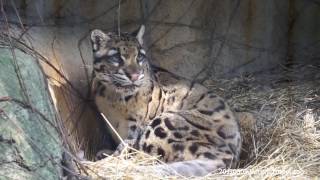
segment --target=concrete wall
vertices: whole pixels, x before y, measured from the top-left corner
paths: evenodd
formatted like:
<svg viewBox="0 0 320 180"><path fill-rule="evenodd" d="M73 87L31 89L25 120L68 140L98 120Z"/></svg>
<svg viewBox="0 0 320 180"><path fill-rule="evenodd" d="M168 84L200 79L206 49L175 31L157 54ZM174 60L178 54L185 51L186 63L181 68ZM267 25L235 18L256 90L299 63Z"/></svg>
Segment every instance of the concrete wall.
<svg viewBox="0 0 320 180"><path fill-rule="evenodd" d="M157 0L121 0L120 18L121 30L125 31L132 30L142 23L147 24L147 45L153 62L185 76L192 77L205 67L209 67L214 74L220 74L254 72L274 67L287 61L304 61L320 57L317 51L319 47L320 29L320 5L314 0L292 0L282 1L272 0L268 1L258 0L173 0L169 1ZM70 62L79 60L79 53L72 54L72 60L68 60L72 49L78 49L71 42L79 40L91 29L100 28L108 31L117 28L119 1L112 0L104 1L94 0L90 1L76 0L42 0L28 1L16 0L16 5L25 24L32 24L31 30L36 32L35 36L41 31L40 35L51 41L45 31L50 31L49 35L62 36L56 38L57 43L68 46L63 48L67 52L61 51L63 55L62 61L68 61L72 67L79 62ZM84 50L85 60L90 64L91 52ZM88 42L83 42L84 49L90 49ZM12 15L11 19L17 19ZM8 8L12 4L8 3Z"/></svg>

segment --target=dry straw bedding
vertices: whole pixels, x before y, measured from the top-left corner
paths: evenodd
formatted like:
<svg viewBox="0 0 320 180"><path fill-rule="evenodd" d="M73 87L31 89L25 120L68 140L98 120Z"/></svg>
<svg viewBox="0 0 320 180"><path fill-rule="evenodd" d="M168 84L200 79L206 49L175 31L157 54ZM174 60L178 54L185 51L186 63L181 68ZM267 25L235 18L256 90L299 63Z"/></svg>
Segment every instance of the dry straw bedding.
<svg viewBox="0 0 320 180"><path fill-rule="evenodd" d="M244 111L248 112L255 117L256 122L241 122L242 132L244 136L244 141L242 157L238 169L222 170L199 179L225 178L232 179L236 177L240 179L268 179L273 178L282 179L293 178L302 179L307 179L318 176L320 169L320 81L313 74L310 79L301 79L290 76L296 71L290 71L287 73L278 73L277 75L269 76L259 75L260 77L251 76L241 77L225 80L209 80L205 82L208 87L227 99L236 111ZM90 176L98 179L102 178L113 179L186 179L188 178L178 176L170 177L155 173L156 169L151 166L147 169L141 170L141 167L158 163L155 157L151 157L146 154L137 151L135 155L123 153L120 157L109 157L100 161L94 162L82 162L85 170ZM320 66L311 66L315 72L320 72Z"/></svg>

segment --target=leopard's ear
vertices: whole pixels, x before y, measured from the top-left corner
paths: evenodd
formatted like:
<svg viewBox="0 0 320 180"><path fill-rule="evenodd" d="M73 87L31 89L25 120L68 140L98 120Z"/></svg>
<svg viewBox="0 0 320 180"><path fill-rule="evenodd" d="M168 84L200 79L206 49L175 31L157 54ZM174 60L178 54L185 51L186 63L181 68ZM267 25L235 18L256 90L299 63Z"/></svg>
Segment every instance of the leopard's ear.
<svg viewBox="0 0 320 180"><path fill-rule="evenodd" d="M101 47L105 47L108 41L111 39L109 35L98 29L96 29L91 32L91 40L93 48L93 51L98 51Z"/></svg>
<svg viewBox="0 0 320 180"><path fill-rule="evenodd" d="M142 26L131 34L134 36L135 36L140 44L141 45L143 45L143 38L145 31L145 26L144 25L140 25Z"/></svg>

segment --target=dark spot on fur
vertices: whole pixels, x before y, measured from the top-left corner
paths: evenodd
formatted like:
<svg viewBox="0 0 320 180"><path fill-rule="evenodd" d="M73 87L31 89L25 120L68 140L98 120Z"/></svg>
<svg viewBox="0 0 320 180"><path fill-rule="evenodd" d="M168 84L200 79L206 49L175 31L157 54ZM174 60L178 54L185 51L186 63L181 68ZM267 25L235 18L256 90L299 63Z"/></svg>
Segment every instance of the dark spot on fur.
<svg viewBox="0 0 320 180"><path fill-rule="evenodd" d="M223 158L222 161L227 165L225 166L229 167L231 163L231 159Z"/></svg>
<svg viewBox="0 0 320 180"><path fill-rule="evenodd" d="M211 148L212 146L212 144L211 143L203 142L194 142L200 146L205 146L203 147Z"/></svg>
<svg viewBox="0 0 320 180"><path fill-rule="evenodd" d="M232 152L228 150L224 151L226 154L232 154Z"/></svg>
<svg viewBox="0 0 320 180"><path fill-rule="evenodd" d="M175 128L178 130L187 131L189 130L189 127L187 126L183 126L185 127L179 127Z"/></svg>
<svg viewBox="0 0 320 180"><path fill-rule="evenodd" d="M159 96L158 100L160 101L162 98L162 91L160 89Z"/></svg>
<svg viewBox="0 0 320 180"><path fill-rule="evenodd" d="M132 95L127 95L129 96L125 96L124 100L127 102L134 96Z"/></svg>
<svg viewBox="0 0 320 180"><path fill-rule="evenodd" d="M181 139L183 137L180 133L176 132L174 132L173 135L177 138Z"/></svg>
<svg viewBox="0 0 320 180"><path fill-rule="evenodd" d="M150 134L150 130L148 130L145 135L146 140L148 138Z"/></svg>
<svg viewBox="0 0 320 180"><path fill-rule="evenodd" d="M199 103L205 96L205 94L202 94L198 100L197 100L195 104Z"/></svg>
<svg viewBox="0 0 320 180"><path fill-rule="evenodd" d="M224 114L224 118L229 119L230 119L230 117L227 113L225 116Z"/></svg>
<svg viewBox="0 0 320 180"><path fill-rule="evenodd" d="M189 147L189 151L193 154L198 150L198 145L194 143L195 144L193 144Z"/></svg>
<svg viewBox="0 0 320 180"><path fill-rule="evenodd" d="M197 137L200 135L199 131L196 130L192 130L190 134Z"/></svg>
<svg viewBox="0 0 320 180"><path fill-rule="evenodd" d="M185 141L189 141L200 140L198 138L190 137L189 137L185 139L187 140Z"/></svg>
<svg viewBox="0 0 320 180"><path fill-rule="evenodd" d="M167 142L169 143L169 144L174 142L178 143L182 143L182 141L179 141L169 138Z"/></svg>
<svg viewBox="0 0 320 180"><path fill-rule="evenodd" d="M216 145L216 143L213 138L212 138L207 134L205 134L205 136L208 142L210 142L212 144Z"/></svg>
<svg viewBox="0 0 320 180"><path fill-rule="evenodd" d="M142 146L142 150L146 151L144 150L147 148L147 144L145 142Z"/></svg>
<svg viewBox="0 0 320 180"><path fill-rule="evenodd" d="M202 130L206 130L206 131L210 130L210 129L199 124L197 124L194 122L190 120L184 116L180 114L177 115L179 115L185 119L185 121L197 128Z"/></svg>
<svg viewBox="0 0 320 180"><path fill-rule="evenodd" d="M141 135L143 134L139 134L134 145L134 149L135 148L138 150L140 150L139 144L141 139Z"/></svg>
<svg viewBox="0 0 320 180"><path fill-rule="evenodd" d="M212 115L214 111L201 110L197 110L202 114L211 116Z"/></svg>
<svg viewBox="0 0 320 180"><path fill-rule="evenodd" d="M166 156L165 155L165 152L160 146L157 150L157 154L161 156L162 157Z"/></svg>
<svg viewBox="0 0 320 180"><path fill-rule="evenodd" d="M169 119L170 118L165 118L164 122L166 126L169 130L175 130L176 129L172 124Z"/></svg>
<svg viewBox="0 0 320 180"><path fill-rule="evenodd" d="M218 95L211 94L210 93L209 98L216 98L217 96Z"/></svg>
<svg viewBox="0 0 320 180"><path fill-rule="evenodd" d="M224 101L220 100L219 101L220 105L213 110L216 112L218 112L222 110L226 110L224 109L226 108L225 105Z"/></svg>
<svg viewBox="0 0 320 180"><path fill-rule="evenodd" d="M205 155L203 156L209 159L213 159L213 160L217 158L216 156L209 152L206 152L202 155Z"/></svg>
<svg viewBox="0 0 320 180"><path fill-rule="evenodd" d="M145 143L143 145L143 151L148 152L146 153L150 153L152 151L153 145L152 144L148 145Z"/></svg>
<svg viewBox="0 0 320 180"><path fill-rule="evenodd" d="M224 131L223 132L224 126L223 125L219 127L217 131L217 134L224 139L226 139L226 135Z"/></svg>
<svg viewBox="0 0 320 180"><path fill-rule="evenodd" d="M134 119L136 118L130 117L126 120L136 122L138 120Z"/></svg>
<svg viewBox="0 0 320 180"><path fill-rule="evenodd" d="M166 134L164 129L161 127L159 127L155 129L154 134L158 137L162 139L168 136L166 135L168 134Z"/></svg>
<svg viewBox="0 0 320 180"><path fill-rule="evenodd" d="M217 146L219 147L217 148L222 148L226 147L226 144L222 144Z"/></svg>
<svg viewBox="0 0 320 180"><path fill-rule="evenodd" d="M185 146L181 144L173 144L172 146L175 151L181 151L182 152L184 150Z"/></svg>
<svg viewBox="0 0 320 180"><path fill-rule="evenodd" d="M161 119L159 118L157 118L153 120L150 126L153 128L153 129L161 123Z"/></svg>
<svg viewBox="0 0 320 180"><path fill-rule="evenodd" d="M216 123L218 123L222 121L219 119L216 119L212 120Z"/></svg>
<svg viewBox="0 0 320 180"><path fill-rule="evenodd" d="M149 145L146 150L147 153L150 153L152 151L153 145Z"/></svg>
<svg viewBox="0 0 320 180"><path fill-rule="evenodd" d="M136 125L132 125L131 127L130 125L130 130L135 131L137 127Z"/></svg>

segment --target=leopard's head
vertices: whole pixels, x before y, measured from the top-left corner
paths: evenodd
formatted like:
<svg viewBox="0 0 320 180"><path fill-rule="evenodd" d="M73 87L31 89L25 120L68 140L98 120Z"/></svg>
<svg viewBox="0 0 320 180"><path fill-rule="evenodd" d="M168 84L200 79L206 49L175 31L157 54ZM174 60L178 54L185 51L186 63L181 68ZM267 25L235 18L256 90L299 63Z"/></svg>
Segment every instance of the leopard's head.
<svg viewBox="0 0 320 180"><path fill-rule="evenodd" d="M93 67L95 78L98 78L101 82L106 83L109 87L113 88L118 92L127 94L134 93L141 87L150 80L149 64L147 59L146 52L142 47L143 43L143 36L145 31L145 27L141 26L138 30L132 33L123 33L119 34L112 32L105 33L100 30L93 30L91 34L91 38L94 58Z"/></svg>

